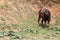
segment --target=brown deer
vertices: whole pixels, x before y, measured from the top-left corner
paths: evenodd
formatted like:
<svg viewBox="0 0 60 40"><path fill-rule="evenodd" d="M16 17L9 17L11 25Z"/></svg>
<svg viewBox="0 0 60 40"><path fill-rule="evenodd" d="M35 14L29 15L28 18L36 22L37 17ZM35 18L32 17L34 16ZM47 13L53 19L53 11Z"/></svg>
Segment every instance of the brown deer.
<svg viewBox="0 0 60 40"><path fill-rule="evenodd" d="M41 8L39 11L39 12L38 16L39 14L38 19L38 24L41 24L39 23L40 19L43 26L43 21L45 24L46 26L46 22L49 24L47 26L49 30L50 26L49 25L50 25L51 13L48 9L44 8ZM42 19L42 20L41 21L41 19Z"/></svg>

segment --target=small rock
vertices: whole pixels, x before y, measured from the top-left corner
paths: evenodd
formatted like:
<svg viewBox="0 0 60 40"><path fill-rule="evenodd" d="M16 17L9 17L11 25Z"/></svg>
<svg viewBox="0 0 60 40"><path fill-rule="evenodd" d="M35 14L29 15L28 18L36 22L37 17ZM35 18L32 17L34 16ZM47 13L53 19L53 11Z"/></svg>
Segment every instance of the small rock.
<svg viewBox="0 0 60 40"><path fill-rule="evenodd" d="M1 33L0 32L0 36L2 39L4 35Z"/></svg>
<svg viewBox="0 0 60 40"><path fill-rule="evenodd" d="M37 31L35 30L32 32L37 33Z"/></svg>

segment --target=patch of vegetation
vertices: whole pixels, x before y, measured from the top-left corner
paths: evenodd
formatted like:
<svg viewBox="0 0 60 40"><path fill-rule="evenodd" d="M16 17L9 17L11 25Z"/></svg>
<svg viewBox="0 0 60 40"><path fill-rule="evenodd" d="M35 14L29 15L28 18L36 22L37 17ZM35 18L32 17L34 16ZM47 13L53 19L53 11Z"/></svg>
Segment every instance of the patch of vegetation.
<svg viewBox="0 0 60 40"><path fill-rule="evenodd" d="M0 17L0 20L5 21L6 21L6 19L2 17Z"/></svg>
<svg viewBox="0 0 60 40"><path fill-rule="evenodd" d="M51 26L51 30L60 31L60 28L58 27L54 27L56 26L52 27Z"/></svg>

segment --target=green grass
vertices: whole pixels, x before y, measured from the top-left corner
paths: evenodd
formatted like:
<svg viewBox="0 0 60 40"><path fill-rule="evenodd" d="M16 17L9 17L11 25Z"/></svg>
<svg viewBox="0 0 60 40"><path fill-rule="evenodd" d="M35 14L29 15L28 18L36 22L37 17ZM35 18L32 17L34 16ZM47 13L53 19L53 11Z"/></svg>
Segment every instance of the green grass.
<svg viewBox="0 0 60 40"><path fill-rule="evenodd" d="M28 22L25 22L22 24L19 25L18 24L12 24L12 27L13 27L19 31L15 32L12 30L7 28L8 30L6 30L6 28L4 29L4 31L3 31L3 35L8 35L10 33L11 36L9 36L10 37L10 40L55 40L55 39L59 39L60 31L56 31L58 29L54 30L55 28L53 28L53 30L52 29L48 30L41 27L41 26L38 26L37 24L32 24L32 22L28 24ZM54 27L54 26L53 27Z"/></svg>

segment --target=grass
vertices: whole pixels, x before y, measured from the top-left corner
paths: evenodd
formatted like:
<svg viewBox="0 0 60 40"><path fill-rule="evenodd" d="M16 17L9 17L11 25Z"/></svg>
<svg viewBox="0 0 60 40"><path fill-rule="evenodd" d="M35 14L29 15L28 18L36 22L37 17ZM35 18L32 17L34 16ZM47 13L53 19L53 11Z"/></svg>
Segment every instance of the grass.
<svg viewBox="0 0 60 40"><path fill-rule="evenodd" d="M59 40L60 39L60 28L58 28L56 26L59 25L59 20L58 20L59 18L56 18L56 22L57 24L55 25L55 24L52 25L51 23L51 29L50 30L47 30L47 28L42 28L41 26L38 25L38 23L37 23L37 16L36 16L36 12L31 9L30 6L29 6L30 4L29 5L26 5L26 4L22 4L22 6L19 6L20 5L18 1L16 2L16 1L12 1L12 5L9 5L9 2L3 5L3 6L1 6L2 9L1 10L3 9L4 11L2 12L3 13L2 15L5 15L0 18L0 20L2 20L2 23L0 23L0 29L2 30L0 32L1 34L0 35L3 35L3 36L0 36L0 38L6 39L6 40ZM17 6L16 3L18 2L18 5L19 7L18 8L16 8ZM5 10L4 7L8 8L8 10ZM16 19L18 23L15 22ZM7 14L7 18L6 15L3 14ZM10 13L7 12L10 11ZM8 23L7 23L7 20L8 20ZM9 21L11 21L11 23ZM7 37L7 38L4 37ZM8 23L9 23L9 24ZM8 38L8 39L7 39Z"/></svg>
<svg viewBox="0 0 60 40"><path fill-rule="evenodd" d="M25 40L23 39L30 40L41 40L39 39L44 40L48 40L46 39L52 40L53 39L54 40L58 38L59 38L60 32L60 31L55 31L58 29L54 30L56 28L53 28L53 31L51 28L50 30L44 29L41 27L37 25L33 26L35 25L32 26L30 23L30 25L22 24L23 25L12 24L12 28L13 26L15 28L19 31L15 32L13 30L9 29L8 30L4 29L3 34L4 36L9 34L10 40ZM41 37L42 37L42 38L41 39Z"/></svg>

